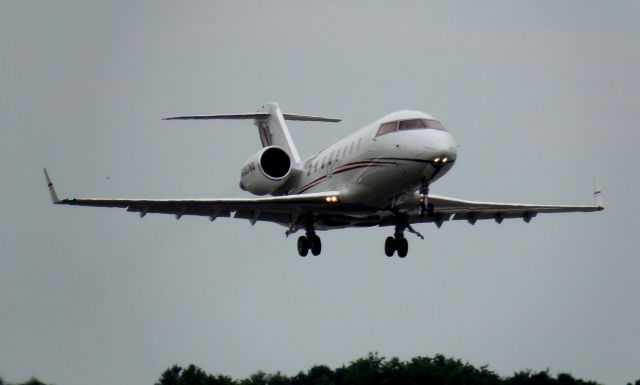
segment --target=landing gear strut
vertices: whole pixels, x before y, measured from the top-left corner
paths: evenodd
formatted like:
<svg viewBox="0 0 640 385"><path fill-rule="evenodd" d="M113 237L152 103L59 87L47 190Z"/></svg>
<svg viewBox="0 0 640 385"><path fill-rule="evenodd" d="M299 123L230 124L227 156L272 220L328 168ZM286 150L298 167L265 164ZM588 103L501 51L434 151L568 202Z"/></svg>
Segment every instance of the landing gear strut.
<svg viewBox="0 0 640 385"><path fill-rule="evenodd" d="M307 257L309 249L314 256L320 255L321 251L321 242L320 237L316 235L315 230L313 226L313 218L312 214L308 214L305 219L306 235L299 237L297 244L298 252L301 257Z"/></svg>
<svg viewBox="0 0 640 385"><path fill-rule="evenodd" d="M420 200L420 208L419 215L420 217L424 217L428 212L428 201L429 185L426 179L422 178L424 179L421 180L420 193L422 196Z"/></svg>

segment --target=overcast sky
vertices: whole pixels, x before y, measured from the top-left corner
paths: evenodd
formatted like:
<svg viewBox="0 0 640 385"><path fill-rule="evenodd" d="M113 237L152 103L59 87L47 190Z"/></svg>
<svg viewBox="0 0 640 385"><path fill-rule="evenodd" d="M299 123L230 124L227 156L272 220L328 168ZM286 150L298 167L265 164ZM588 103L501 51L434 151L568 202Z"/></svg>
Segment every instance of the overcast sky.
<svg viewBox="0 0 640 385"><path fill-rule="evenodd" d="M441 353L509 375L520 369L563 371L612 385L640 379L640 258L638 254L639 183L640 59L640 3L636 1L319 1L0 1L0 317L0 375L7 381L23 381L34 375L58 385L152 384L169 365L194 363L208 371L242 378L258 370L293 374L314 364L338 366L371 352L403 358ZM468 199L565 204L590 203L595 178L605 192L606 211L592 214L540 215L529 224L517 221L421 225L424 242L409 234L409 258L385 258L382 247L390 228L355 229L322 233L323 255L304 259L297 256L294 236L286 239L282 226L247 221L149 215L142 219L124 210L52 206L45 185L41 167L47 166L61 196L176 198L247 196L237 188L243 161L259 149L259 137L251 122L167 122L160 119L172 115L250 112L266 101L278 101L285 112L343 117L342 124L292 123L289 128L304 157L388 112L407 108L429 112L443 121L461 147L455 167L431 188L432 193Z"/></svg>

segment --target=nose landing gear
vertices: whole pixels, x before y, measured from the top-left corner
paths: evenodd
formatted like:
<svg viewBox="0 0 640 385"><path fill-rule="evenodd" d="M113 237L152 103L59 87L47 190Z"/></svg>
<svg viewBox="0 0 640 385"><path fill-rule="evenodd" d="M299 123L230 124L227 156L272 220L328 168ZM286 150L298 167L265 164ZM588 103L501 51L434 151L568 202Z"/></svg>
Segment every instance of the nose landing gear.
<svg viewBox="0 0 640 385"><path fill-rule="evenodd" d="M428 199L429 185L426 179L422 178L420 188L420 193L422 196L420 200L420 208L419 215L420 217L424 217L429 211L429 206L427 201Z"/></svg>

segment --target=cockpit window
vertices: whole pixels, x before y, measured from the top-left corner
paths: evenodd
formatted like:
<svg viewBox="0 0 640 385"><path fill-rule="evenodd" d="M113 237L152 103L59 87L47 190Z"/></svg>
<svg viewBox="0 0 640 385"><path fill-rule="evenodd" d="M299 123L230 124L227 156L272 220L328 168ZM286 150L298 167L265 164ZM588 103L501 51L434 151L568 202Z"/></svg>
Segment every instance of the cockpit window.
<svg viewBox="0 0 640 385"><path fill-rule="evenodd" d="M429 129L446 130L439 121L431 119L409 119L407 120L397 121L385 123L380 126L376 135L378 136L401 130Z"/></svg>
<svg viewBox="0 0 640 385"><path fill-rule="evenodd" d="M382 124L379 129L376 135L377 136L383 135L392 132L396 131L398 122L396 121L392 121L394 122L390 122Z"/></svg>
<svg viewBox="0 0 640 385"><path fill-rule="evenodd" d="M443 126L437 120L427 119L413 119L409 120L399 121L399 130L427 129L428 128L440 130L445 130Z"/></svg>

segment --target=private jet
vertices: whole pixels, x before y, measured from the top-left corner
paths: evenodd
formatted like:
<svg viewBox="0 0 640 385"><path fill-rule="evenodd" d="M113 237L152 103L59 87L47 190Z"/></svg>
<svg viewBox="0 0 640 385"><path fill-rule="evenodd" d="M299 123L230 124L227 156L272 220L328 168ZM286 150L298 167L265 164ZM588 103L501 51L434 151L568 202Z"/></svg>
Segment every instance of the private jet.
<svg viewBox="0 0 640 385"><path fill-rule="evenodd" d="M474 225L478 220L493 220L499 224L505 219L519 218L528 222L539 213L591 212L603 210L601 192L596 188L593 205L549 205L485 202L457 199L430 194L430 186L449 171L456 163L457 147L451 134L434 116L418 111L404 110L390 113L303 160L299 155L285 121L341 122L336 118L283 113L277 103L266 103L251 113L170 117L163 120L250 119L257 126L262 148L248 159L241 169L239 188L260 197L251 198L189 199L137 199L59 198L45 167L44 172L53 204L64 205L124 208L143 217L148 213L173 214L177 220L186 215L209 217L210 222L221 216L246 219L253 225L259 221L273 222L286 227L286 237L301 230L305 233L296 240L299 256L320 255L322 246L317 231L356 227L389 226L395 230L384 242L384 251L387 256L407 257L408 243L404 231L425 239L412 225L433 222L439 229L445 221L462 220Z"/></svg>

